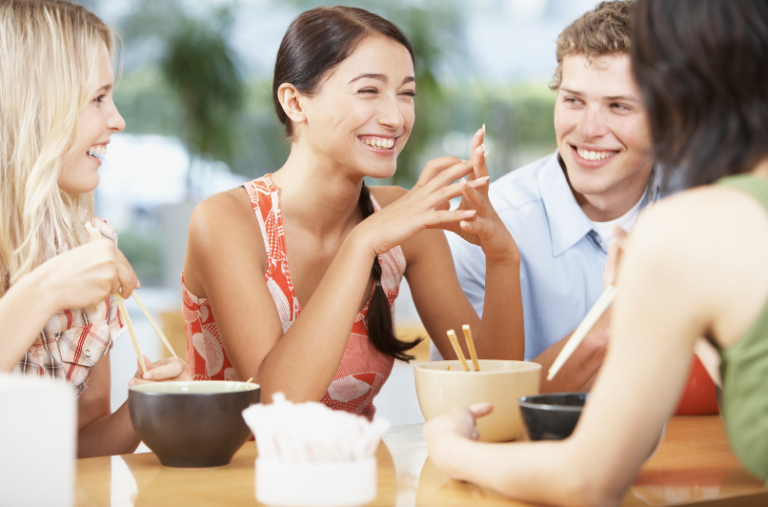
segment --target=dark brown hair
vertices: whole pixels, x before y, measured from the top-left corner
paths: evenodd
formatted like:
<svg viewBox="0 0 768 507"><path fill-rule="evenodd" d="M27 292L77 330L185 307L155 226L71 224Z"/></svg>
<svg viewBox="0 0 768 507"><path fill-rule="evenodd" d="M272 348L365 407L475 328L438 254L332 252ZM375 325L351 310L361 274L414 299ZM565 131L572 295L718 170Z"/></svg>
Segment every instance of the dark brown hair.
<svg viewBox="0 0 768 507"><path fill-rule="evenodd" d="M768 156L768 19L768 3L764 0L639 0L633 30L632 67L648 109L653 141L654 155L659 162L681 174L682 182L687 186L709 184L726 175L748 172L762 159Z"/></svg>
<svg viewBox="0 0 768 507"><path fill-rule="evenodd" d="M556 56L558 64L549 87L553 90L559 89L562 81L562 69L564 58L570 55L584 55L589 62L595 57L618 53L629 53L631 45L630 38L630 24L631 10L634 4L633 0L625 1L603 1L592 11L588 12L579 18L561 32L557 39Z"/></svg>
<svg viewBox="0 0 768 507"><path fill-rule="evenodd" d="M399 43L407 49L413 61L414 56L411 44L403 32L395 25L382 17L359 8L335 6L314 8L299 15L290 25L280 45L275 66L273 85L273 100L278 118L285 126L287 135L290 139L294 135L292 123L279 102L277 92L282 83L291 83L304 95L311 96L316 93L329 73L353 53L359 44L368 36L374 34L382 35ZM375 285L374 292L368 307L366 321L370 341L378 350L399 360L408 361L414 358L405 352L414 347L421 339L410 342L399 340L394 333L390 303L381 283L382 268L377 256L373 263L372 274ZM368 188L363 182L358 205L363 220L374 212Z"/></svg>

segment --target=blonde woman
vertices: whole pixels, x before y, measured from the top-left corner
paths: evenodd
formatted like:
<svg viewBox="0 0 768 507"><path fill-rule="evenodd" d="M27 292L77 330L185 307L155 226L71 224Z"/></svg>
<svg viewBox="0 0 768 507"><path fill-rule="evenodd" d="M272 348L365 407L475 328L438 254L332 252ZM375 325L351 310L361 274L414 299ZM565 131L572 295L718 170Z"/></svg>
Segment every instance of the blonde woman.
<svg viewBox="0 0 768 507"><path fill-rule="evenodd" d="M99 183L98 169L112 134L123 130L125 125L111 98L114 85L113 65L116 46L115 33L96 16L74 3L56 0L0 0L0 215L0 323L0 371L63 379L73 384L78 393L78 455L82 457L132 452L140 442L131 424L127 403L111 414L109 348L124 329L114 296L118 291L126 298L140 285L129 263L117 248L115 231L93 214L92 192ZM148 364L148 374L129 383L186 377L184 361L172 360ZM90 241L83 223L91 221L109 241Z"/></svg>

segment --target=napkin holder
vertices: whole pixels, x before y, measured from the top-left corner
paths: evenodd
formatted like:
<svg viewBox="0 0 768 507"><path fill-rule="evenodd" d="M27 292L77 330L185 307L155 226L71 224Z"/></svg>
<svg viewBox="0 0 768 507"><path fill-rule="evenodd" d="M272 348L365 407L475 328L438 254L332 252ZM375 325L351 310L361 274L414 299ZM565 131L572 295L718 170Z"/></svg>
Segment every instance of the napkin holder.
<svg viewBox="0 0 768 507"><path fill-rule="evenodd" d="M294 462L263 458L256 458L256 497L259 502L269 505L286 506L348 507L365 504L375 499L377 495L377 469L375 456L353 461L327 462Z"/></svg>

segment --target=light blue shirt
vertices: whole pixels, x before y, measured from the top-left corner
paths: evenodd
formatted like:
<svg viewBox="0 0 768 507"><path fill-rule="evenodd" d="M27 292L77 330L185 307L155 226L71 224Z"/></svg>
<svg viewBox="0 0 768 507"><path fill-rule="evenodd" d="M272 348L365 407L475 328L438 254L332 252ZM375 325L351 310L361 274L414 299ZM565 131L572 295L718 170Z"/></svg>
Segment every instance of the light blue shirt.
<svg viewBox="0 0 768 507"><path fill-rule="evenodd" d="M524 316L526 361L534 358L574 330L603 291L603 270L607 255L607 247L593 228L593 224L577 203L555 152L555 153L505 175L490 186L489 197L495 209L515 240L521 254L520 279ZM478 314L482 315L485 291L485 257L480 247L468 243L455 234L447 234L460 284ZM641 208L659 197L660 171L653 170ZM431 359L441 359L438 350L432 344Z"/></svg>

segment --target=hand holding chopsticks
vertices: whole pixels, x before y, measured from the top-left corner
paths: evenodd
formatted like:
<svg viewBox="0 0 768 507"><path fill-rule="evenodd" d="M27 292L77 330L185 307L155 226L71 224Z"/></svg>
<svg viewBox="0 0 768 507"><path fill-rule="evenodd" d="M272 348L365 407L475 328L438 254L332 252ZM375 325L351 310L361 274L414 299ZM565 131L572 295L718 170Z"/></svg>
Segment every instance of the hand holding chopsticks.
<svg viewBox="0 0 768 507"><path fill-rule="evenodd" d="M120 294L116 294L117 304L124 319L141 369L144 374L148 373L146 367L129 315L125 306L124 301ZM144 305L135 290L133 296L142 311L149 321L153 328L174 357L178 358L167 339ZM96 240L103 239L98 230L88 221L85 225L92 239Z"/></svg>
<svg viewBox="0 0 768 507"><path fill-rule="evenodd" d="M578 347L591 329L602 315L610 306L614 300L617 288L613 285L609 285L604 291L579 325L561 351L550 368L546 380L551 381L563 365Z"/></svg>

